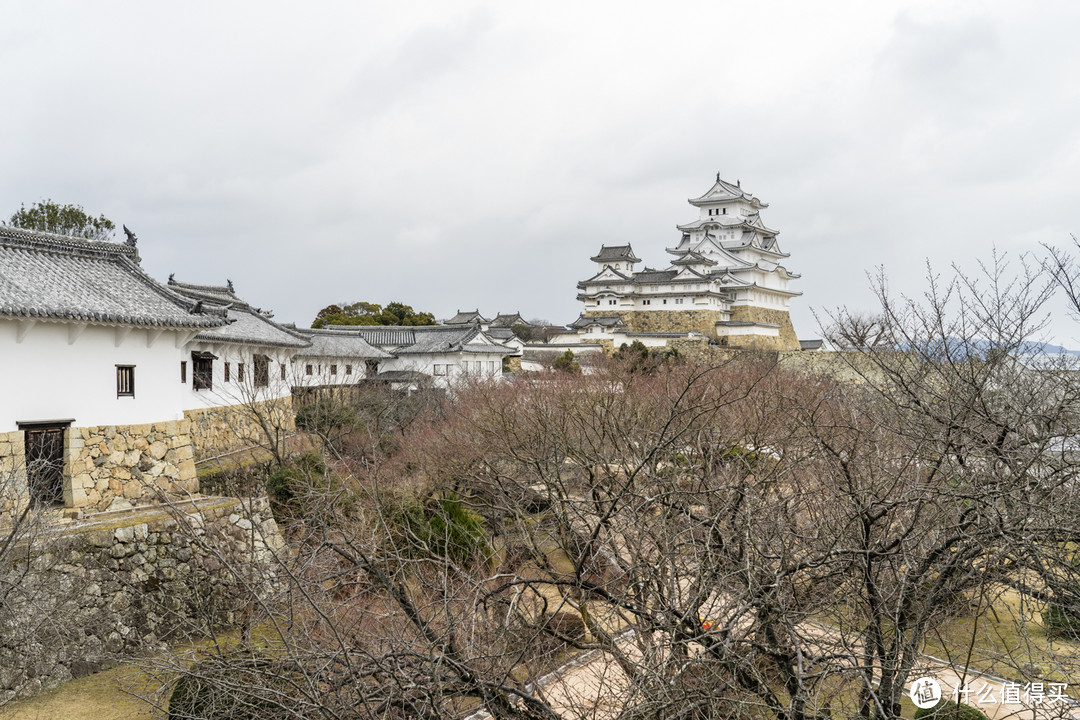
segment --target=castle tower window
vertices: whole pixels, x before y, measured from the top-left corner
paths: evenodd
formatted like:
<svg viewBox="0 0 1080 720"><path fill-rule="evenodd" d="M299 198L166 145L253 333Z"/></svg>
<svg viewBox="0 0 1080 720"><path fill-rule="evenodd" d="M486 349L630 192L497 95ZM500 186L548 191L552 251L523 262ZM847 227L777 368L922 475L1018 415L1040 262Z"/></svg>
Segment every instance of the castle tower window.
<svg viewBox="0 0 1080 720"><path fill-rule="evenodd" d="M182 384L186 384L187 380L187 361L181 361L180 366L180 380Z"/></svg>
<svg viewBox="0 0 1080 720"><path fill-rule="evenodd" d="M245 364L240 361L237 365L237 382L244 382L244 374Z"/></svg>
<svg viewBox="0 0 1080 720"><path fill-rule="evenodd" d="M230 362L223 362L223 378L224 382L229 382L231 377L231 366Z"/></svg>

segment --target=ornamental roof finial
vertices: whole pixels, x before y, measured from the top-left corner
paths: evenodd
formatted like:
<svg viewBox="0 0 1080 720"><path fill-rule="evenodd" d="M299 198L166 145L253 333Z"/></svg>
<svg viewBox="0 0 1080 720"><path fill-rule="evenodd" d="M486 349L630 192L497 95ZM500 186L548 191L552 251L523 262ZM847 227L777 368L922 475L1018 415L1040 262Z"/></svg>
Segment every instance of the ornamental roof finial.
<svg viewBox="0 0 1080 720"><path fill-rule="evenodd" d="M738 180L737 178L737 187L741 188L741 180Z"/></svg>
<svg viewBox="0 0 1080 720"><path fill-rule="evenodd" d="M716 176L716 181L719 182L720 182L720 173L721 172L717 171Z"/></svg>

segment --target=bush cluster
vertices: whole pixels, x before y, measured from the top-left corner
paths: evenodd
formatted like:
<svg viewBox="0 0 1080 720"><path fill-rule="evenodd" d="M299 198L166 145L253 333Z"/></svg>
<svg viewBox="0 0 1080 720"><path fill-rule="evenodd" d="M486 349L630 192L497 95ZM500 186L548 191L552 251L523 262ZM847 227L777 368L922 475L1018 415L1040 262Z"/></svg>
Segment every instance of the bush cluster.
<svg viewBox="0 0 1080 720"><path fill-rule="evenodd" d="M965 704L959 704L950 700L943 700L931 708L917 709L914 715L915 720L988 720L987 716L976 708Z"/></svg>

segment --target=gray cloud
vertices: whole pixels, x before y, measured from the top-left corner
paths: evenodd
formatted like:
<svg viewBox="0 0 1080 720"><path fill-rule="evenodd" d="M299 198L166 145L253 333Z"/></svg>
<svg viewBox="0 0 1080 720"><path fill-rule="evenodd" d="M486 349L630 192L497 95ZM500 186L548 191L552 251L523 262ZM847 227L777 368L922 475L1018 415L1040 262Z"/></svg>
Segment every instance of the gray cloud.
<svg viewBox="0 0 1080 720"><path fill-rule="evenodd" d="M694 216L685 199L702 192L718 169L771 203L764 219L778 229L792 269L803 273L793 314L799 332L815 334L809 308L866 303L864 271L883 263L897 287L918 290L925 257L940 265L986 256L993 245L1021 253L1080 229L1073 194L1079 165L1077 59L1070 49L1080 10L1064 2L1041 5L1039 13L997 0L976 5L842 0L825 6L776 0L748 5L695 2L632 9L613 3L523 5L477 2L378 4L196 3L173 8L123 2L12 7L0 32L0 84L8 105L0 120L0 215L41 197L77 203L136 229L148 271L208 282L231 277L241 292L286 320L306 323L325 304L346 300L405 301L445 317L457 309L514 310L567 323L577 316L575 283L590 272L588 258L602 242L630 242L650 265L662 265L678 224Z"/></svg>

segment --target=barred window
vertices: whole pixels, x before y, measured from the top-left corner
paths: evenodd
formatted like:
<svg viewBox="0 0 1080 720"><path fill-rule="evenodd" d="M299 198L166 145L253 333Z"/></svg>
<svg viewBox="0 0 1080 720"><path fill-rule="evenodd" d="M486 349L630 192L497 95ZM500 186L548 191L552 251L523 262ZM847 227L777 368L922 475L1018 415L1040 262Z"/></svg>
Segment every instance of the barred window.
<svg viewBox="0 0 1080 720"><path fill-rule="evenodd" d="M134 376L135 366L131 365L116 365L117 389L117 397L135 397L135 387Z"/></svg>
<svg viewBox="0 0 1080 720"><path fill-rule="evenodd" d="M193 390L212 390L213 386L212 370L213 368L213 361L217 357L207 352L192 352L193 386Z"/></svg>
<svg viewBox="0 0 1080 720"><path fill-rule="evenodd" d="M269 387L269 357L265 355L257 355L253 355L254 371L254 385L256 388Z"/></svg>

